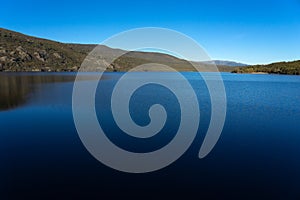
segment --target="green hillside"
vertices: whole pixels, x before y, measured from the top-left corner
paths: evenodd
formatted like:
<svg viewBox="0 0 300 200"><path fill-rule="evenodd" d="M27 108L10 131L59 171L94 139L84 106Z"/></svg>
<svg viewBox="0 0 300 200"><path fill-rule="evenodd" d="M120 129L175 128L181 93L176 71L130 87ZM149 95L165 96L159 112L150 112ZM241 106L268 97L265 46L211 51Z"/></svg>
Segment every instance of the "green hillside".
<svg viewBox="0 0 300 200"><path fill-rule="evenodd" d="M233 70L233 73L258 73L260 72L274 74L283 74L296 75L300 75L300 60L296 60L298 61L286 62L279 62L266 65L258 65L243 67L235 68L237 69Z"/></svg>
<svg viewBox="0 0 300 200"><path fill-rule="evenodd" d="M1 28L0 29L0 71L77 71L81 65L81 64L90 51L94 49L97 45L89 44L72 44L62 43L44 39L29 36L19 33ZM179 71L195 71L194 67L187 61L167 54L150 52L127 52L123 50L110 48L106 46L100 46L102 49L100 59L107 60L115 55L125 54L115 60L110 66L107 62L103 62L104 67L109 71L127 71L132 68L142 64L151 63L155 63L167 65ZM214 71L210 64L195 62L193 64L197 65L204 71ZM233 68L228 66L219 66L220 71L232 71ZM154 66L153 71L162 71L163 69Z"/></svg>
<svg viewBox="0 0 300 200"><path fill-rule="evenodd" d="M93 49L95 45L80 45L80 47L75 44L65 44L48 40L32 37L15 32L4 29L0 29L0 71L53 71L76 70L89 51Z"/></svg>

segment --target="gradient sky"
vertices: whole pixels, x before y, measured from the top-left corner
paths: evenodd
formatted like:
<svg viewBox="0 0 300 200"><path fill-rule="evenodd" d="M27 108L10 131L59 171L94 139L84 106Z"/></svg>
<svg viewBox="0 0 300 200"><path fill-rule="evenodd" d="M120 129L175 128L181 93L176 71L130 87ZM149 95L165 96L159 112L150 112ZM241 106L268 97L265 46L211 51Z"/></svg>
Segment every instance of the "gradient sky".
<svg viewBox="0 0 300 200"><path fill-rule="evenodd" d="M252 0L240 1L232 0L216 1L212 0L202 1L175 1L154 0L124 1L110 0L104 1L92 1L88 0L80 1L39 1L29 0L23 1L11 0L1 2L0 27L6 28L34 36L51 39L63 42L84 43L99 43L113 35L126 30L141 27L160 27L173 29L183 33L195 39L207 52L212 59L220 59L237 61L250 64L267 63L278 61L300 60L300 0Z"/></svg>

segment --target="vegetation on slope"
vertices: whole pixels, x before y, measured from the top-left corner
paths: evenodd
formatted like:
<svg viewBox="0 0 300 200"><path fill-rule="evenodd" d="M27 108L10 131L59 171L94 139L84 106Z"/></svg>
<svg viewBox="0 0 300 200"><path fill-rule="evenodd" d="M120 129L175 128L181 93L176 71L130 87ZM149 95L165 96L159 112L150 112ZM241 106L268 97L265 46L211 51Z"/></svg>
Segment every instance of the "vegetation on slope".
<svg viewBox="0 0 300 200"><path fill-rule="evenodd" d="M80 44L69 44L28 36L23 34L0 28L0 71L77 71L88 54L91 51L96 47L96 45ZM105 46L100 46L102 55L98 59L102 59L103 68L107 68L110 71L127 71L141 64L156 63L169 66L179 71L195 71L194 67L187 61L167 54L150 52L136 52L138 51L128 52L123 50L110 48ZM205 63L193 62L193 64L201 68L202 71L214 71L214 70L211 64ZM119 55L124 54L111 64L104 61L109 60L115 55ZM228 66L218 66L221 71L232 71L233 68ZM158 66L152 68L155 71L164 71L164 69Z"/></svg>
<svg viewBox="0 0 300 200"><path fill-rule="evenodd" d="M283 74L296 75L300 75L300 60L296 61L288 62L279 62L266 65L257 65L244 67L240 67L233 70L233 73L258 73L260 72L274 74Z"/></svg>
<svg viewBox="0 0 300 200"><path fill-rule="evenodd" d="M48 40L27 36L22 34L4 29L0 29L0 70L3 71L48 71L52 70L53 71L76 70L89 51L94 48L94 45L87 46L87 45L80 46L80 48L75 44L65 44Z"/></svg>

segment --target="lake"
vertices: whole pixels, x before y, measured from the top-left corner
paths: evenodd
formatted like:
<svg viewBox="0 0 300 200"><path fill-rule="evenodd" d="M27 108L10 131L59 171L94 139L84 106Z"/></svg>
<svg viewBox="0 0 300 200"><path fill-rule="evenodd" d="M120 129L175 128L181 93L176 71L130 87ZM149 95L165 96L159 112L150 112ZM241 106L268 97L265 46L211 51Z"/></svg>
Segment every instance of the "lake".
<svg viewBox="0 0 300 200"><path fill-rule="evenodd" d="M211 112L211 101L205 83L197 73L185 72L183 74L192 86L197 96L201 113L198 133L189 149L176 161L163 169L149 173L139 174L124 173L110 168L99 162L86 150L77 133L72 114L72 90L76 73L0 73L0 117L1 137L0 141L1 155L0 173L1 177L1 199L30 199L84 198L123 197L155 198L177 196L207 198L222 198L227 197L248 199L265 198L300 199L300 76L222 73L227 97L227 111L225 124L219 140L212 151L203 159L198 158L199 149L209 125ZM96 110L99 121L110 140L121 148L134 152L148 152L161 148L173 138L178 128L180 120L180 106L173 93L163 87L154 84L146 85L135 92L130 102L131 118L138 124L145 127L149 122L148 111L151 105L158 103L164 106L168 116L165 126L157 135L146 139L136 138L123 133L114 120L110 107L110 100L114 86L123 73L106 73L98 86L96 97ZM170 72L146 72L155 73L159 77L168 79ZM137 73L137 77L142 78L144 73ZM214 73L207 73L213 80ZM88 78L82 82L95 81Z"/></svg>

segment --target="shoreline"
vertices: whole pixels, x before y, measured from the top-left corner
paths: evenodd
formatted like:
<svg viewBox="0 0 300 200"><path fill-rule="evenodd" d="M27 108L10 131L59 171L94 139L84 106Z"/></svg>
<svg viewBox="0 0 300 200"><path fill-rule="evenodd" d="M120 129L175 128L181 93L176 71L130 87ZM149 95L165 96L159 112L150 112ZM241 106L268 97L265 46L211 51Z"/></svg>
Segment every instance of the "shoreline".
<svg viewBox="0 0 300 200"><path fill-rule="evenodd" d="M123 73L132 72L137 73L135 72L144 73L150 72L159 73L164 73L173 72L175 71L103 71L86 71L82 72L78 71L0 71L0 74L24 74L28 73L29 74L56 74L79 73L100 73L98 72L105 73ZM263 75L281 75L300 76L297 74L287 74L260 72L228 72L218 71L220 72L212 71L200 71L202 72L194 71L177 71L175 72L183 73L193 73L191 72L200 73L221 73L240 74L244 74Z"/></svg>
<svg viewBox="0 0 300 200"><path fill-rule="evenodd" d="M252 72L250 73L248 74L269 74L271 73L263 72Z"/></svg>
<svg viewBox="0 0 300 200"><path fill-rule="evenodd" d="M250 74L255 75L283 75L296 76L300 76L300 74L291 74L277 73L260 72L230 72L233 74L245 74L252 75Z"/></svg>

